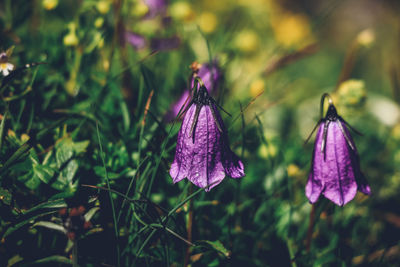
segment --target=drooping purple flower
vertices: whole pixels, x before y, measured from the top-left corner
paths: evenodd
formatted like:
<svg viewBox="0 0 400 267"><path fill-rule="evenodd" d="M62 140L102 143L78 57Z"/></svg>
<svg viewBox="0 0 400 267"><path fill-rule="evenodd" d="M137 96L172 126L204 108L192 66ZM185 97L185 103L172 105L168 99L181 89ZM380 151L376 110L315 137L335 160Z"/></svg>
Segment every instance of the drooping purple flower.
<svg viewBox="0 0 400 267"><path fill-rule="evenodd" d="M224 178L227 175L233 178L240 178L244 176L244 168L243 164L237 156L230 150L227 133L215 102L209 95L205 87L201 86L195 94L189 105L184 117L178 136L175 157L169 172L173 179L174 183L178 182L187 177L195 185L208 191L220 183Z"/></svg>
<svg viewBox="0 0 400 267"><path fill-rule="evenodd" d="M216 61L211 64L207 63L201 64L194 62L191 66L193 72L191 80L191 86L193 89L194 85L195 77L200 77L208 91L208 93L212 95L216 90L219 85L221 78L221 72ZM190 94L190 90L186 89L181 96L178 101L173 104L170 110L165 117L167 121L173 120L178 114L180 110L184 110L188 107Z"/></svg>
<svg viewBox="0 0 400 267"><path fill-rule="evenodd" d="M348 124L338 115L336 109L330 99L330 104L326 115L319 123L319 128L316 137L313 154L311 169L305 191L310 203L315 203L322 194L337 205L342 206L346 204L355 197L357 190L367 195L371 193L370 187L360 169L360 163L358 153L353 140L347 128ZM322 97L321 105L323 106L323 101L327 94Z"/></svg>

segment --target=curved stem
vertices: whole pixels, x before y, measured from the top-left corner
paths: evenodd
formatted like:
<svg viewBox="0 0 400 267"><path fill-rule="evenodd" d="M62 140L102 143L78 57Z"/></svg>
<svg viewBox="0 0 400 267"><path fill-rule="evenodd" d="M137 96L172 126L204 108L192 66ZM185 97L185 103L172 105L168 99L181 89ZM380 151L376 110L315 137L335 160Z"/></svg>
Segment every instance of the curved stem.
<svg viewBox="0 0 400 267"><path fill-rule="evenodd" d="M197 75L194 79L194 84L193 88L195 88L197 84L197 82L200 86L201 87L205 87L205 85L201 78L198 76Z"/></svg>
<svg viewBox="0 0 400 267"><path fill-rule="evenodd" d="M309 224L307 233L306 246L306 251L309 252L311 247L312 237L314 225L315 213L315 204L313 204L312 207L310 214L309 220Z"/></svg>
<svg viewBox="0 0 400 267"><path fill-rule="evenodd" d="M328 93L324 93L321 98L320 111L320 118L322 119L324 116L324 106L325 98L328 98L328 101L329 105L333 105L333 102L331 97Z"/></svg>

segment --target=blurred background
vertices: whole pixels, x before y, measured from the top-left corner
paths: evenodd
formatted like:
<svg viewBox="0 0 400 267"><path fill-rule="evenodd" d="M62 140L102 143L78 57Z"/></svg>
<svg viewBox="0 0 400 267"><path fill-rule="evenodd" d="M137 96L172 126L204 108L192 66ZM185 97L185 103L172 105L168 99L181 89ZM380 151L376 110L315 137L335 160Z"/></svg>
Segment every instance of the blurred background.
<svg viewBox="0 0 400 267"><path fill-rule="evenodd" d="M400 166L400 3L395 0L309 0L216 0L191 1L167 0L32 0L1 0L0 5L0 256L0 266L312 266L397 266L400 262ZM244 161L246 177L240 179L227 178L210 192L195 188L187 179L174 185L168 172L174 157L180 123L171 112L183 93L188 91L194 63L209 64L218 69L218 84L211 94L231 116L221 112L230 138L230 147ZM340 115L363 136L352 133L360 156L361 168L371 186L372 196L360 194L346 206L340 208L322 197L312 208L304 193L310 167L314 138L304 142L320 118L320 97L325 92L330 93Z"/></svg>

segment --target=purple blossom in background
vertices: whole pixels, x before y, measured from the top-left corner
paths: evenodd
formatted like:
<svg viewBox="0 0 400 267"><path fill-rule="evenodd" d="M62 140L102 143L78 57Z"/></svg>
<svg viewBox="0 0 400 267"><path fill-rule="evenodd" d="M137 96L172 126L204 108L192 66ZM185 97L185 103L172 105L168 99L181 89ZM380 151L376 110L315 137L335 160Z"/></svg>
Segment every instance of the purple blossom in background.
<svg viewBox="0 0 400 267"><path fill-rule="evenodd" d="M159 38L155 38L151 39L151 43L150 46L153 51L161 51L177 49L180 45L181 43L181 39L177 36L171 36L173 37Z"/></svg>
<svg viewBox="0 0 400 267"><path fill-rule="evenodd" d="M205 87L201 86L192 99L184 117L178 136L175 157L170 169L170 173L175 183L187 178L194 184L199 187L203 188L207 191L220 183L224 178L227 175L233 178L240 178L244 176L244 168L243 164L240 160L230 149L226 130L223 123L214 100L209 95Z"/></svg>
<svg viewBox="0 0 400 267"><path fill-rule="evenodd" d="M311 203L315 203L318 199L321 193L327 198L332 201L337 205L342 206L346 204L354 198L358 190L367 195L371 193L370 188L360 169L359 157L354 143L346 125L348 125L337 113L336 109L330 100L330 104L325 118L321 119L316 137L313 154L311 169L306 187L306 195ZM323 100L325 96L324 94L321 105L323 106Z"/></svg>
<svg viewBox="0 0 400 267"><path fill-rule="evenodd" d="M130 44L137 50L143 49L146 46L147 42L146 38L143 36L133 32L127 31L125 33L125 40Z"/></svg>
<svg viewBox="0 0 400 267"><path fill-rule="evenodd" d="M146 13L146 18L152 18L158 15L164 15L166 12L167 5L167 1L165 0L144 0L144 2L147 6L149 10L147 14Z"/></svg>
<svg viewBox="0 0 400 267"><path fill-rule="evenodd" d="M216 61L212 65L212 66L208 63L203 64L199 64L195 61L191 66L193 72L191 82L191 88L195 87L194 86L194 77L200 77L208 91L208 93L212 95L216 90L219 85L222 76L220 70ZM169 112L165 116L167 121L170 121L177 117L180 110L185 110L190 102L189 98L190 94L190 90L186 89L181 96L178 101L175 102ZM184 105L186 101L186 105Z"/></svg>

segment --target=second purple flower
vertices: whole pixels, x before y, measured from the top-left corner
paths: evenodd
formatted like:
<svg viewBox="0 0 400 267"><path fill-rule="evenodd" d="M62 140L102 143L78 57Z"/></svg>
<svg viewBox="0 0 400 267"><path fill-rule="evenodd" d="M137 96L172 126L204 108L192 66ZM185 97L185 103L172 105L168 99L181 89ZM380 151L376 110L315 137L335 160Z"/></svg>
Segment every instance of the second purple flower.
<svg viewBox="0 0 400 267"><path fill-rule="evenodd" d="M354 198L358 190L365 194L369 195L371 192L370 188L365 178L360 169L360 162L356 147L347 128L348 124L339 116L328 94L323 94L321 101L321 110L322 110L325 97L329 98L329 106L326 116L320 120L317 134L315 142L311 169L306 187L306 195L311 203L315 203L322 194L337 205L342 206L346 204Z"/></svg>

